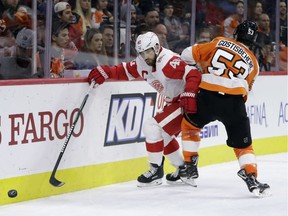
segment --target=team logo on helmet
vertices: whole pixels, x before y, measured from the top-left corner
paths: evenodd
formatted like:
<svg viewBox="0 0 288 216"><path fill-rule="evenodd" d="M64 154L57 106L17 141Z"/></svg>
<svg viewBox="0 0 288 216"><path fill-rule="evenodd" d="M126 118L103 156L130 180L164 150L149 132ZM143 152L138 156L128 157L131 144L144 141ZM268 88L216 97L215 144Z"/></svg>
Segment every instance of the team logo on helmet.
<svg viewBox="0 0 288 216"><path fill-rule="evenodd" d="M234 35L235 36L237 36L237 41L241 42L249 46L253 44L255 40L256 40L258 27L256 23L251 21L246 20L239 24L235 30Z"/></svg>
<svg viewBox="0 0 288 216"><path fill-rule="evenodd" d="M250 27L248 30L248 34L250 35L254 35L254 29L253 31Z"/></svg>
<svg viewBox="0 0 288 216"><path fill-rule="evenodd" d="M151 48L153 48L156 54L160 53L159 52L159 41L158 37L155 33L151 32L146 32L148 33L140 34L137 38L136 43L136 47L135 47L138 53L140 53L147 50Z"/></svg>

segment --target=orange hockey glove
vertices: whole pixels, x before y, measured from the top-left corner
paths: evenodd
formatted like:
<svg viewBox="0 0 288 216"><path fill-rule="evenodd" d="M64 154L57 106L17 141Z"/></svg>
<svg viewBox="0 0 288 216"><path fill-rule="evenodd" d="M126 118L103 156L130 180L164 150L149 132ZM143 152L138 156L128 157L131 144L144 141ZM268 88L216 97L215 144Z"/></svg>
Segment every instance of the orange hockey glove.
<svg viewBox="0 0 288 216"><path fill-rule="evenodd" d="M106 65L102 65L104 66L98 66L91 70L91 71L88 76L88 81L90 85L93 79L94 81L95 79L96 84L103 84L105 80L109 78L109 75L108 75L110 72L110 67Z"/></svg>
<svg viewBox="0 0 288 216"><path fill-rule="evenodd" d="M183 92L180 96L180 106L183 107L185 113L196 113L197 111L197 106L196 93L192 92Z"/></svg>

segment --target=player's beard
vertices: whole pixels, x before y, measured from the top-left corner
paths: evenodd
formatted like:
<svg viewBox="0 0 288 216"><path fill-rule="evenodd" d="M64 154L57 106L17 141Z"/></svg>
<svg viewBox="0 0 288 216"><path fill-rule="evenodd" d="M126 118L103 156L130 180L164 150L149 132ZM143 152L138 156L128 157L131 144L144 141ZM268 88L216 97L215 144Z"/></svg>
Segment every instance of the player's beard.
<svg viewBox="0 0 288 216"><path fill-rule="evenodd" d="M156 57L155 59L146 59L145 61L147 65L151 66L155 66L156 61Z"/></svg>

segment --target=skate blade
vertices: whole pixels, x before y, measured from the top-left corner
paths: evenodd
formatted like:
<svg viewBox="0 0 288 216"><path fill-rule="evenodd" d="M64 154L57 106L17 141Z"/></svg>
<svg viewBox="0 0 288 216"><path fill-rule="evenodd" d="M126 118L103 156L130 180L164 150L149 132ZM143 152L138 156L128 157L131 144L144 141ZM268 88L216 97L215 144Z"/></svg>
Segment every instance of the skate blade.
<svg viewBox="0 0 288 216"><path fill-rule="evenodd" d="M170 185L181 185L186 184L180 179L176 181L170 181L166 179L166 183Z"/></svg>
<svg viewBox="0 0 288 216"><path fill-rule="evenodd" d="M151 187L158 186L162 184L162 179L157 179L153 181L149 183L147 183L137 182L137 187L143 188L146 187Z"/></svg>
<svg viewBox="0 0 288 216"><path fill-rule="evenodd" d="M197 187L195 179L191 178L180 177L181 181L184 182L184 183L194 187Z"/></svg>
<svg viewBox="0 0 288 216"><path fill-rule="evenodd" d="M251 192L257 197L259 197L259 198L272 196L272 194L270 188L265 189L264 191L260 192L260 189L255 189Z"/></svg>

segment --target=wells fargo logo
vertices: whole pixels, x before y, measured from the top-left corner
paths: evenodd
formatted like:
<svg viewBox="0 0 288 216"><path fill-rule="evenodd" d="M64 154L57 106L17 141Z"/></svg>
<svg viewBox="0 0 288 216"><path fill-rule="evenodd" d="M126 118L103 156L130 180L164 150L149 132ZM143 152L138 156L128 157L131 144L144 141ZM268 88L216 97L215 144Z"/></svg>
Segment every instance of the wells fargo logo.
<svg viewBox="0 0 288 216"><path fill-rule="evenodd" d="M68 134L73 121L79 111L78 107L71 112L62 109L55 112L48 111L44 111L36 113L22 113L10 114L7 116L0 116L0 144L8 143L8 145L12 145L32 143L39 142L48 141L52 141L56 139L64 139ZM72 136L76 137L80 136L83 130L84 126L84 117L82 113L81 114L78 121L77 126L74 130Z"/></svg>

